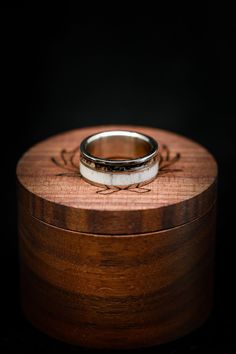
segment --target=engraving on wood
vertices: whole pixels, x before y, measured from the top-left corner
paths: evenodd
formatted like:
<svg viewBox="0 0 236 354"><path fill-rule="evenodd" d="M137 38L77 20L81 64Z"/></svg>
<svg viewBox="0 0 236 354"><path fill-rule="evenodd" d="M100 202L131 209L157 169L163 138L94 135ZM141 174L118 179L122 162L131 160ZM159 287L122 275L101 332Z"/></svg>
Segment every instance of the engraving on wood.
<svg viewBox="0 0 236 354"><path fill-rule="evenodd" d="M57 176L74 177L78 178L82 178L82 174L81 176L79 166L75 161L76 156L78 155L80 150L80 145L70 151L65 150L67 149L62 149L58 158L52 157L51 156L51 160L54 164L67 171L67 172L57 174ZM169 168L178 161L181 157L180 153L176 153L175 156L171 157L171 153L169 147L164 144L161 147L159 165L159 171L156 178L164 174L171 172L178 172L182 170L178 169ZM96 193L105 195L115 193L113 192L118 192L122 190L127 190L132 192L141 193L146 193L152 190L149 188L145 188L145 186L154 180L148 182L135 184L123 187L109 186L105 186L101 189L97 190Z"/></svg>

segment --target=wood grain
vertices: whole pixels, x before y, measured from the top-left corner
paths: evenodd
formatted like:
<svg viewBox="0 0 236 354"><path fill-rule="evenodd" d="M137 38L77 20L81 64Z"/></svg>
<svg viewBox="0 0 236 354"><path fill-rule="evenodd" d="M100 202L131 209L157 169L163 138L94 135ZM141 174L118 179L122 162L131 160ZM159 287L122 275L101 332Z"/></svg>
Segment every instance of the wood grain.
<svg viewBox="0 0 236 354"><path fill-rule="evenodd" d="M185 225L158 232L135 235L105 235L87 234L65 230L50 225L36 219L21 207L19 209L19 223L22 291L22 301L25 314L31 322L46 333L61 340L83 346L101 348L131 348L154 345L174 339L187 333L201 325L208 315L212 305L215 214L214 205L205 215Z"/></svg>
<svg viewBox="0 0 236 354"><path fill-rule="evenodd" d="M195 329L205 321L212 307L216 192L217 182L217 165L211 154L201 146L190 140L172 133L152 128L132 126L100 126L71 131L48 139L36 145L23 155L17 166L19 238L21 273L22 303L25 314L32 323L47 334L64 341L82 346L98 348L136 348L154 345L175 339ZM93 186L83 180L79 174L79 145L81 140L95 132L114 129L136 130L152 136L158 141L163 159L160 173L155 180L146 186L117 191Z"/></svg>
<svg viewBox="0 0 236 354"><path fill-rule="evenodd" d="M122 126L102 126L79 129L58 135L48 139L36 145L23 155L17 167L18 189L20 201L31 215L47 223L66 229L83 232L101 234L131 234L155 231L177 226L195 219L206 213L214 202L216 191L217 168L215 160L209 152L201 146L194 142L181 136L168 132L152 128L133 126ZM72 171L68 171L53 163L51 158L66 157L69 151L76 149L75 165L79 164L79 154L78 147L82 139L97 131L117 129L135 130L152 136L158 141L160 149L164 143L170 150L170 159L180 152L181 158L164 173L159 175L154 181L147 186L151 191L141 194L139 190L133 191L125 190L105 195L96 193L102 188L90 185Z"/></svg>

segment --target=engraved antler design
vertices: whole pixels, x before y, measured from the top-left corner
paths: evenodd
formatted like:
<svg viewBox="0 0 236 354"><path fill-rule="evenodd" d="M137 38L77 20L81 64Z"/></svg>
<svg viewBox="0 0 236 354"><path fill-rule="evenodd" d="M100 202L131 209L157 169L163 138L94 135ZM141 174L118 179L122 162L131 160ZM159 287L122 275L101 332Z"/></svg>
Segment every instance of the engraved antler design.
<svg viewBox="0 0 236 354"><path fill-rule="evenodd" d="M170 169L169 167L171 166L179 160L181 156L180 153L176 153L174 157L170 158L170 151L167 145L163 144L162 147L160 155L159 166L159 172L158 174L159 176L165 174L169 172L179 172L182 170L180 169Z"/></svg>
<svg viewBox="0 0 236 354"><path fill-rule="evenodd" d="M70 171L66 173L60 173L56 175L58 176L77 177L81 177L80 171L79 169L79 165L76 164L74 160L75 160L75 156L76 154L79 150L79 146L74 149L70 151L66 151L65 149L61 150L59 158L51 157L51 161L56 165L65 170Z"/></svg>
<svg viewBox="0 0 236 354"><path fill-rule="evenodd" d="M70 151L64 150L66 149L61 150L59 158L52 157L51 160L54 164L61 168L69 172L60 173L56 175L58 176L75 177L80 178L82 177L80 173L79 166L75 162L75 157L81 147L77 146L76 148ZM160 154L159 167L159 172L157 176L158 177L170 172L178 172L182 169L174 169L168 168L179 160L181 156L180 153L176 153L174 157L170 158L170 151L167 145L162 145ZM143 186L146 184L140 183L130 185L123 188L114 186L104 186L103 188L96 191L97 194L107 195L116 192L123 190L127 190L131 192L142 193L146 193L152 190Z"/></svg>

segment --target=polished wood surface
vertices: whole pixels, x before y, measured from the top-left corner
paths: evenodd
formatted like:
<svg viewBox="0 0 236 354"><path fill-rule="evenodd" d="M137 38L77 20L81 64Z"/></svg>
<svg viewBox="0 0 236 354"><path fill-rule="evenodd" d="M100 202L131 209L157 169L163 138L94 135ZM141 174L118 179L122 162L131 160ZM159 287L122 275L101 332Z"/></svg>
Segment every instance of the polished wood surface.
<svg viewBox="0 0 236 354"><path fill-rule="evenodd" d="M193 141L172 133L152 128L128 126L100 126L71 131L48 139L32 147L20 160L17 167L19 226L22 302L24 313L33 324L46 333L61 340L83 346L99 348L135 348L154 345L178 338L200 326L208 316L212 306L213 286L213 272L217 167L215 160L207 150ZM98 187L91 185L82 179L79 172L79 145L81 140L94 132L112 129L123 129L140 131L153 137L158 141L160 149L160 172L154 181L144 186L139 185L125 190Z"/></svg>
<svg viewBox="0 0 236 354"><path fill-rule="evenodd" d="M217 172L217 167L214 159L211 154L198 144L184 137L168 132L152 128L133 126L98 126L71 131L50 138L36 145L26 152L18 164L17 171L19 198L21 202L30 212L36 218L61 228L77 231L100 234L131 234L156 231L180 225L195 219L208 211L215 199ZM163 157L163 170L153 182L146 186L130 190L112 191L93 186L86 182L80 177L78 168L79 162L79 145L82 139L98 131L118 129L134 130L150 135L158 141Z"/></svg>
<svg viewBox="0 0 236 354"><path fill-rule="evenodd" d="M19 209L19 223L22 289L22 301L25 314L32 323L45 332L59 339L82 346L102 348L130 348L150 346L172 340L189 332L201 325L208 316L212 306L215 211L214 205L205 215L185 225L158 232L135 235L101 235L80 233L57 228L36 219L21 207Z"/></svg>

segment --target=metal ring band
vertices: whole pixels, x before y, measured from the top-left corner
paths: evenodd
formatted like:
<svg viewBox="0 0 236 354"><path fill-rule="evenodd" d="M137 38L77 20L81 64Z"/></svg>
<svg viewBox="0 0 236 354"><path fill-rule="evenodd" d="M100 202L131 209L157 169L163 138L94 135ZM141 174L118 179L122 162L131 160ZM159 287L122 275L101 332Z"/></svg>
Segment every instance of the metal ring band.
<svg viewBox="0 0 236 354"><path fill-rule="evenodd" d="M90 183L98 185L114 186L123 188L135 184L145 184L154 179L158 172L158 143L151 137L134 131L115 130L111 131L105 131L97 133L88 137L83 140L80 146L80 174Z"/></svg>

